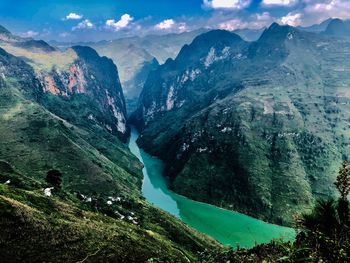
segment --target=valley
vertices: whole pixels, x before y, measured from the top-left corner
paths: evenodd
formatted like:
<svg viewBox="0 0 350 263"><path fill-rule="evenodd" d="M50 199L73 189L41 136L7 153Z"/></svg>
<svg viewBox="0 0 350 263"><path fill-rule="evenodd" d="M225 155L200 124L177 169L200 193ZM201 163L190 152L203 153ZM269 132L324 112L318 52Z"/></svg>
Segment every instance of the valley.
<svg viewBox="0 0 350 263"><path fill-rule="evenodd" d="M211 0L202 2L202 11L219 8L220 17L192 17L199 25L190 27L178 18L155 22L151 16L140 18L124 13L119 20L89 21L86 14L68 13L58 20L69 29L46 41L51 29L43 28L39 31L15 32L0 25L0 229L0 261L10 262L199 262L203 263L238 262L350 262L350 207L349 203L350 183L350 20L336 18L318 19L316 24L296 23L305 17L295 15L276 19L266 12L249 16L247 24L225 18L233 9ZM237 9L244 9L252 3L239 2ZM265 1L256 6L268 9ZM220 20L216 26L210 26L216 19Z"/></svg>
<svg viewBox="0 0 350 263"><path fill-rule="evenodd" d="M341 160L349 155L349 137L347 120L349 115L348 97L343 92L350 84L348 59L350 43L347 39L334 39L321 34L306 32L290 26L273 23L256 42L247 42L234 33L222 30L214 30L199 36L190 44L183 47L176 59L168 61L150 74L141 93L138 110L131 116L131 120L142 133L138 141L141 148L165 162L164 174L170 181L170 189L189 198L253 216L271 222L283 225L292 225L294 214L308 211L316 199L333 196L336 188L332 187Z"/></svg>
<svg viewBox="0 0 350 263"><path fill-rule="evenodd" d="M163 175L163 165L162 161L149 155L137 146L136 141L139 135L136 129L132 128L129 144L130 151L144 164L143 175L144 175L142 192L147 201L177 217L193 228L214 238L222 244L229 246L236 247L250 248L258 244L267 243L274 239L281 239L285 241L293 240L295 237L295 233L294 229L270 224L244 215L219 208L208 204L197 202L171 192L168 188L167 183Z"/></svg>

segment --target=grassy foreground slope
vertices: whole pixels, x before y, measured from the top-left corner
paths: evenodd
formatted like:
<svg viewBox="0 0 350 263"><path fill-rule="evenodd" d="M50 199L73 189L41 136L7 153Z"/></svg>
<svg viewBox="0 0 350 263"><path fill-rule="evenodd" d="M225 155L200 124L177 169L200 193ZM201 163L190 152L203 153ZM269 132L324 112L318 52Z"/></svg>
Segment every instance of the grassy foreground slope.
<svg viewBox="0 0 350 263"><path fill-rule="evenodd" d="M84 126L79 122L79 127L56 115L39 103L48 96L42 93L42 87L35 74L33 68L22 60L0 49L0 180L0 253L2 262L144 262L148 260L167 262L188 262L197 260L197 251L219 246L216 242L195 232L176 219L146 203L141 197L140 189L142 176L140 163L118 139L96 122ZM52 196L44 192L49 186L45 180L47 172L57 168L62 174L62 188L51 190Z"/></svg>
<svg viewBox="0 0 350 263"><path fill-rule="evenodd" d="M140 226L96 212L92 212L70 196L47 198L40 189L30 191L0 184L0 225L2 230L0 236L2 261L7 262L79 262L85 260L84 262L145 262L153 258L157 262L188 262L197 260L196 251L203 251L203 247L208 245L208 240L196 234L181 223L168 215L144 203L139 203L140 211L136 213L144 217L142 225Z"/></svg>

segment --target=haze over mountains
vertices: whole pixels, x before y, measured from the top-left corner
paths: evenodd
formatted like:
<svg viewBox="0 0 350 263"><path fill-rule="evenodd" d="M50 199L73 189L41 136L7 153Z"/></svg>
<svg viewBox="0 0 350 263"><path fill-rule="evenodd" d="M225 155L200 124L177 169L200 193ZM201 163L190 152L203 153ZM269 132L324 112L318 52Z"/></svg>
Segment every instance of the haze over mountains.
<svg viewBox="0 0 350 263"><path fill-rule="evenodd" d="M1 256L7 262L21 262L29 258L33 262L94 262L222 262L209 253L222 255L227 252L217 241L192 229L178 219L148 203L141 194L143 164L127 148L131 124L141 132L137 144L147 152L163 160L170 189L189 198L246 214L276 224L291 226L295 215L309 211L317 199L336 196L334 183L341 161L350 157L350 21L330 19L318 25L301 28L276 24L260 30L243 29L232 32L224 30L203 30L159 36L153 35L74 45L58 43L49 44L44 41L16 36L0 25L0 224ZM48 179L48 174L58 171L61 176L54 185ZM253 249L247 255L260 252Z"/></svg>
<svg viewBox="0 0 350 263"><path fill-rule="evenodd" d="M121 83L123 87L128 107L128 112L131 113L136 109L136 104L144 83L150 71L155 70L159 65L164 63L169 58L175 58L183 45L191 43L196 36L208 30L203 29L177 34L155 35L151 35L144 37L133 37L118 39L110 41L102 41L94 43L78 43L81 45L87 45L95 49L100 54L111 58L118 67ZM70 47L73 43L61 43L53 42L51 43L62 48Z"/></svg>
<svg viewBox="0 0 350 263"><path fill-rule="evenodd" d="M169 58L175 59L181 48L186 44L190 44L195 37L210 30L208 29L198 29L198 30L175 34L176 33L161 35L150 35L142 37L130 37L107 41L93 42L68 43L51 41L52 45L63 49L75 45L91 46L101 55L111 58L118 68L120 79L124 92L129 115L135 110L138 98L149 72L156 69L159 65L164 63ZM247 28L232 31L247 41L256 41L261 35L266 28L256 29L252 29ZM298 27L300 30L319 33L325 31L328 25L332 21L334 22L338 20L330 18L319 24L307 27Z"/></svg>

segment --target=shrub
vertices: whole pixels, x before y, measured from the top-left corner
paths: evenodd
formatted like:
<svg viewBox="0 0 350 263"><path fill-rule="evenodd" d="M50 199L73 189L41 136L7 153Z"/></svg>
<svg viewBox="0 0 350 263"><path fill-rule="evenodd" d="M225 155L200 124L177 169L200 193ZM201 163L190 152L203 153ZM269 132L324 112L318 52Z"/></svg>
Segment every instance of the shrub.
<svg viewBox="0 0 350 263"><path fill-rule="evenodd" d="M61 187L61 183L62 181L61 176L62 178L62 173L60 171L56 170L49 170L46 177L46 182L57 189L60 189Z"/></svg>

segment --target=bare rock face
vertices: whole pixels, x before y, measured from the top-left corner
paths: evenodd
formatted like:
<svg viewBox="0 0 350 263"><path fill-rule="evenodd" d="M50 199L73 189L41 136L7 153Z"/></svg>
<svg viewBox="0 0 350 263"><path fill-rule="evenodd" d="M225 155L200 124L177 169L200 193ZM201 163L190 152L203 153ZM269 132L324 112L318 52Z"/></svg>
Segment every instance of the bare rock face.
<svg viewBox="0 0 350 263"><path fill-rule="evenodd" d="M77 46L72 48L78 57L65 70L54 68L49 71L41 71L38 76L42 83L45 94L57 96L64 101L71 101L81 100L85 104L87 99L90 103L89 107L90 111L85 108L86 115L82 116L82 109L72 107L75 105L69 105L70 109L77 114L77 117L85 119L103 126L110 132L114 134L118 134L121 139L125 140L127 136L128 130L126 126L126 112L124 96L119 79L117 69L111 60L105 57L100 57L92 48ZM74 119L75 114L70 117ZM49 105L44 100L43 103Z"/></svg>

